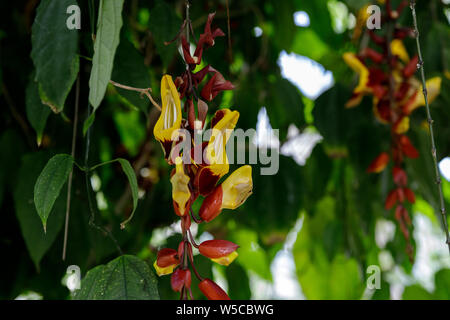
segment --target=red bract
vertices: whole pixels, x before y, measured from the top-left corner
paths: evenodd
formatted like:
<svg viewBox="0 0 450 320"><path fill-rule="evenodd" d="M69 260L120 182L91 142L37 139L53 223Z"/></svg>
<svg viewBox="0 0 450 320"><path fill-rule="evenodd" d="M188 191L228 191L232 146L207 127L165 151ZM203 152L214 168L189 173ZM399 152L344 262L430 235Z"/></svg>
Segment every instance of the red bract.
<svg viewBox="0 0 450 320"><path fill-rule="evenodd" d="M199 250L201 254L209 258L214 258L212 259L218 258L229 255L236 250L239 246L229 241L223 240L209 240L202 242L199 246Z"/></svg>
<svg viewBox="0 0 450 320"><path fill-rule="evenodd" d="M218 72L216 72L213 76L203 88L201 92L201 95L205 100L210 101L214 99L219 92L226 90L230 90L234 89L234 88L233 84L229 81L225 80L223 76Z"/></svg>
<svg viewBox="0 0 450 320"><path fill-rule="evenodd" d="M199 283L199 288L209 301L210 300L230 300L229 296L227 295L223 289L210 279L205 279Z"/></svg>
<svg viewBox="0 0 450 320"><path fill-rule="evenodd" d="M216 28L212 33L211 28L211 24L213 19L215 15L215 11L214 13L209 13L207 21L205 25L204 33L200 35L200 38L199 43L204 43L207 48L213 46L214 44L214 39L219 36L225 36L225 34L218 28Z"/></svg>

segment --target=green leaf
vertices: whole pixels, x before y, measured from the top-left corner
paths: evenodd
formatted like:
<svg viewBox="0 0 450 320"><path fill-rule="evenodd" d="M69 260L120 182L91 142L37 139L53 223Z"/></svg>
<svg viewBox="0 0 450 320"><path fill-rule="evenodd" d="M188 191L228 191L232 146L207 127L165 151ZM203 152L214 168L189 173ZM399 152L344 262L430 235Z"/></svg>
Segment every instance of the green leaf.
<svg viewBox="0 0 450 320"><path fill-rule="evenodd" d="M239 244L238 252L239 256L235 262L237 262L242 265L245 269L254 271L256 273L261 277L267 280L272 280L272 275L270 271L269 260L265 251L261 247L258 242L258 236L256 232L249 229L242 229L231 234L231 240L235 243Z"/></svg>
<svg viewBox="0 0 450 320"><path fill-rule="evenodd" d="M116 57L114 61L114 66L112 74L112 80L125 85L137 88L150 88L150 77L148 72L148 68L144 65L144 60L142 56L129 40L124 37L122 32L121 40L116 53ZM137 92L115 87L118 93L130 103L142 111L147 112L149 101L146 97Z"/></svg>
<svg viewBox="0 0 450 320"><path fill-rule="evenodd" d="M36 180L47 160L49 156L47 152L38 152L26 155L22 159L22 163L17 178L18 182L13 192L16 215L20 225L22 235L30 255L37 269L39 269L39 264L42 258L53 243L62 227L64 222L64 217L65 201L64 197L59 197L56 201L47 222L48 230L45 234L41 226L41 222L37 214L33 201L33 183L29 183Z"/></svg>
<svg viewBox="0 0 450 320"><path fill-rule="evenodd" d="M43 169L36 182L34 189L34 201L37 212L42 222L45 232L46 228L47 220L54 204L73 167L74 160L72 156L65 154L58 154L51 158Z"/></svg>
<svg viewBox="0 0 450 320"><path fill-rule="evenodd" d="M86 136L86 134L89 129L92 125L95 120L95 112L92 112L89 116L84 122L83 125L83 136Z"/></svg>
<svg viewBox="0 0 450 320"><path fill-rule="evenodd" d="M40 95L44 103L50 106L55 113L63 111L65 101L76 78L79 68L79 61L77 53L78 47L78 30L69 30L66 25L66 20L68 17L66 10L69 6L78 4L75 0L61 0L57 1L47 0L42 0L37 9L36 17L32 27L32 46L31 57L36 68L36 75L35 79L39 82L39 86L42 94Z"/></svg>
<svg viewBox="0 0 450 320"><path fill-rule="evenodd" d="M131 214L128 219L127 219L121 223L121 229L125 228L126 224L132 219L137 206L138 200L138 186L136 176L134 171L128 160L120 158L116 160L121 164L122 168L128 179L131 188L133 201L133 209Z"/></svg>
<svg viewBox="0 0 450 320"><path fill-rule="evenodd" d="M38 83L30 79L29 83L26 90L26 111L27 117L31 125L36 132L37 136L37 144L40 145L42 140L43 133L47 120L47 119L51 112L50 108L42 103L39 94L39 90Z"/></svg>
<svg viewBox="0 0 450 320"><path fill-rule="evenodd" d="M172 40L177 33L181 24L181 21L174 11L174 7L161 0L157 0L155 6L150 11L149 28L153 35L157 51L162 59L164 67L166 68L172 60L176 51L176 47L175 43L166 46L163 42Z"/></svg>
<svg viewBox="0 0 450 320"><path fill-rule="evenodd" d="M89 83L90 90L89 95L89 100L94 109L98 108L105 94L107 86L111 77L116 49L119 43L120 35L120 30L123 24L121 14L124 1L122 0L109 1L101 0L99 8L97 32L94 47L93 63Z"/></svg>
<svg viewBox="0 0 450 320"><path fill-rule="evenodd" d="M123 255L104 265L97 266L89 271L81 283L81 287L74 295L74 299L79 300L159 300L156 278L146 262L132 255Z"/></svg>

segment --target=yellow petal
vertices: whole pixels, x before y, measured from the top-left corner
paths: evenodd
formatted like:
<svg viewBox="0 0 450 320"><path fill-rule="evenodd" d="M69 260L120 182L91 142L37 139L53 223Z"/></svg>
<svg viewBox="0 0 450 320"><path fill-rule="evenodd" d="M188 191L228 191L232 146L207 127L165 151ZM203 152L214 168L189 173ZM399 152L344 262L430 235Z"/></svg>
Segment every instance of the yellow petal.
<svg viewBox="0 0 450 320"><path fill-rule="evenodd" d="M183 165L181 157L177 157L175 162L176 164L176 171L174 175L170 179L172 186L172 196L173 200L177 203L180 215L184 215L186 210L186 205L189 200L191 196L190 191L188 185L190 179L184 172Z"/></svg>
<svg viewBox="0 0 450 320"><path fill-rule="evenodd" d="M157 261L155 261L153 265L156 271L158 276L167 275L173 273L174 268L178 265L176 264L170 265L166 267L160 267L157 265Z"/></svg>
<svg viewBox="0 0 450 320"><path fill-rule="evenodd" d="M178 91L177 90L170 75L164 75L161 81L161 90L162 108L160 116L154 127L154 134L156 139L161 142L174 140L174 135L176 135L176 131L180 128L181 124L182 115L181 110L181 105Z"/></svg>
<svg viewBox="0 0 450 320"><path fill-rule="evenodd" d="M368 89L367 86L369 79L369 72L367 68L357 57L354 53L346 52L348 53L344 53L343 58L346 64L356 72L359 74L359 81L358 85L354 90L355 94L363 92Z"/></svg>
<svg viewBox="0 0 450 320"><path fill-rule="evenodd" d="M410 126L410 118L408 117L403 117L400 121L395 124L394 128L394 132L398 134L402 134L408 131Z"/></svg>
<svg viewBox="0 0 450 320"><path fill-rule="evenodd" d="M400 60L401 60L405 63L409 62L410 59L405 47L404 46L402 41L398 39L396 39L391 42L391 51L392 55L394 55L398 56Z"/></svg>
<svg viewBox="0 0 450 320"><path fill-rule="evenodd" d="M233 252L226 256L218 258L211 259L211 261L215 262L222 265L227 266L233 262L238 256L238 253L235 251L233 251Z"/></svg>
<svg viewBox="0 0 450 320"><path fill-rule="evenodd" d="M428 101L431 104L436 98L440 93L441 84L442 80L440 77L435 77L426 81L426 82ZM423 86L421 86L417 91L417 93L415 99L412 103L410 107L408 108L411 112L415 109L422 106L425 106L425 100L422 92L423 90Z"/></svg>
<svg viewBox="0 0 450 320"><path fill-rule="evenodd" d="M232 173L221 185L223 194L222 199L222 208L227 209L235 209L241 205L252 193L252 167L248 165L244 165L239 168Z"/></svg>
<svg viewBox="0 0 450 320"><path fill-rule="evenodd" d="M226 145L228 140L231 135L233 130L235 127L239 117L239 112L227 109L223 109L220 111L224 113L223 117L216 123L212 129L211 137L207 146L206 153L207 160L210 165L221 164L219 165L226 165L220 169L222 170L226 168L226 172L224 174L228 172L228 161L226 153Z"/></svg>

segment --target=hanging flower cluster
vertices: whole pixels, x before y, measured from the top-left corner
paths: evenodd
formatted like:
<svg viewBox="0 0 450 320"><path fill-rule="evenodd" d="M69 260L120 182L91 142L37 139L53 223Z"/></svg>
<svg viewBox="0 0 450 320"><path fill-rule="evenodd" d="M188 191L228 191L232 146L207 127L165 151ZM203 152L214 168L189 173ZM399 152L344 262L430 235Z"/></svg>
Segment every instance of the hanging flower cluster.
<svg viewBox="0 0 450 320"><path fill-rule="evenodd" d="M154 266L158 276L171 274L171 285L173 290L180 293L181 299L193 299L191 288L191 269L200 281L199 288L208 299L230 299L224 290L211 280L202 277L195 269L192 246L198 249L199 253L217 263L227 266L237 258L238 245L226 240L209 240L196 245L190 230L191 219L198 223L211 221L219 215L223 209L236 209L252 194L252 166L245 165L237 169L218 185L219 180L230 171L226 151L226 144L239 118L239 112L220 108L211 119L212 133L208 141L198 143L193 137L204 130L208 107L207 102L212 101L222 90L232 90L234 86L209 64L194 74L194 69L201 63L203 51L214 45L215 38L225 34L219 29L211 30L214 13L208 15L204 31L200 36L193 55L190 49L191 44L181 31L185 29L192 30L189 19L185 20L179 34L186 70L173 81L171 75L164 75L161 81L161 93L162 107L161 114L154 128L154 136L160 142L168 163L174 166L171 175L173 206L175 214L181 218L182 240L177 249L165 248L159 250ZM194 201L199 201L199 196L204 198L197 217L191 208ZM188 140L192 147L190 154L179 146ZM205 77L209 77L199 94L199 88ZM192 155L198 152L204 156L199 160ZM181 102L184 98L184 108L182 113ZM183 118L183 112L188 116Z"/></svg>
<svg viewBox="0 0 450 320"><path fill-rule="evenodd" d="M422 93L423 89L421 83L414 76L420 62L417 55L410 58L402 42L405 37L415 37L414 29L400 27L396 22L402 11L407 5L408 1L402 1L396 11L392 9L390 1L386 0L382 21L384 25L385 34L378 34L371 30L366 30L370 38L374 48L366 47L357 54L348 52L344 54L343 58L347 65L359 75L359 80L350 100L346 103L346 107L350 108L360 104L364 95L370 95L373 99L373 114L380 122L390 126L391 130L391 147L389 152L385 151L380 153L367 168L368 173L378 173L384 171L392 159L393 164L392 177L394 186L387 196L385 203L386 211L395 208L395 216L404 237L408 242L407 251L411 258L412 248L409 242L411 222L405 203L415 203L415 194L408 186L407 174L404 169L404 158L417 158L419 153L407 135L410 125L410 114L418 108L426 104ZM440 94L441 78L437 77L427 80L428 99L430 103Z"/></svg>

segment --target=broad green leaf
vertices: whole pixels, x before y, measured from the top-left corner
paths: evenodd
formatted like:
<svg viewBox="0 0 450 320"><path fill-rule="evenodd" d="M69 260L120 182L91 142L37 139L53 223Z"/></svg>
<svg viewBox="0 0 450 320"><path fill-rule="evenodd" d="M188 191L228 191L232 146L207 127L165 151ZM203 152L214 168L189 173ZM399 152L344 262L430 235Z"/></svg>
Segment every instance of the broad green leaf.
<svg viewBox="0 0 450 320"><path fill-rule="evenodd" d="M38 152L26 155L22 159L22 163L17 178L18 183L14 189L14 200L16 215L20 225L22 235L32 260L38 270L39 264L43 256L52 245L63 225L64 221L65 197L59 197L56 201L47 222L47 231L45 234L41 225L42 223L37 214L33 201L33 183L29 183L35 181L39 175L49 156L47 152Z"/></svg>
<svg viewBox="0 0 450 320"><path fill-rule="evenodd" d="M121 40L116 52L116 57L114 61L114 66L112 74L112 80L125 85L137 88L150 88L150 78L147 67L145 66L143 57L142 56L126 37L124 37L122 32ZM115 90L130 103L142 111L146 112L148 108L149 102L148 98L135 91L131 91L116 87Z"/></svg>
<svg viewBox="0 0 450 320"><path fill-rule="evenodd" d="M149 28L153 35L157 51L163 62L163 66L166 68L172 60L176 51L176 44L174 43L166 46L163 42L172 40L179 30L179 27L182 23L180 18L176 14L173 6L161 0L157 0L155 6L150 11Z"/></svg>
<svg viewBox="0 0 450 320"><path fill-rule="evenodd" d="M132 255L123 255L113 260L107 264L98 266L88 271L81 283L81 287L74 295L74 299L79 300L159 300L159 296L156 277L146 262Z"/></svg>
<svg viewBox="0 0 450 320"><path fill-rule="evenodd" d="M138 192L138 186L136 176L134 170L130 164L128 160L120 158L116 160L121 164L122 168L128 179L131 189L133 201L133 209L131 214L130 217L121 223L121 229L125 228L126 224L132 219L137 206L138 200L139 199Z"/></svg>
<svg viewBox="0 0 450 320"><path fill-rule="evenodd" d="M111 1L101 0L99 7L97 31L94 46L94 52L92 68L89 83L90 92L89 93L89 100L94 109L98 108L105 94L112 73L114 60L116 49L119 43L120 35L120 30L122 26L122 9L124 1L120 0Z"/></svg>
<svg viewBox="0 0 450 320"><path fill-rule="evenodd" d="M29 83L26 90L26 111L27 117L31 125L36 132L37 138L37 144L40 145L42 138L47 119L51 112L50 108L42 103L39 94L39 90L38 83L30 79Z"/></svg>
<svg viewBox="0 0 450 320"><path fill-rule="evenodd" d="M42 0L39 5L33 25L31 38L32 42L32 46L31 57L36 68L36 74L35 78L39 83L41 98L45 104L49 105L55 113L63 110L65 101L76 78L79 68L79 59L77 54L78 46L78 30L69 30L66 25L66 19L70 16L65 12L69 6L78 4L75 0L60 0L56 1L48 0Z"/></svg>
<svg viewBox="0 0 450 320"><path fill-rule="evenodd" d="M37 212L42 222L45 232L46 230L47 220L54 204L59 195L62 188L66 181L73 166L74 160L72 156L65 154L58 154L51 158L43 169L36 182L34 189L34 201Z"/></svg>

